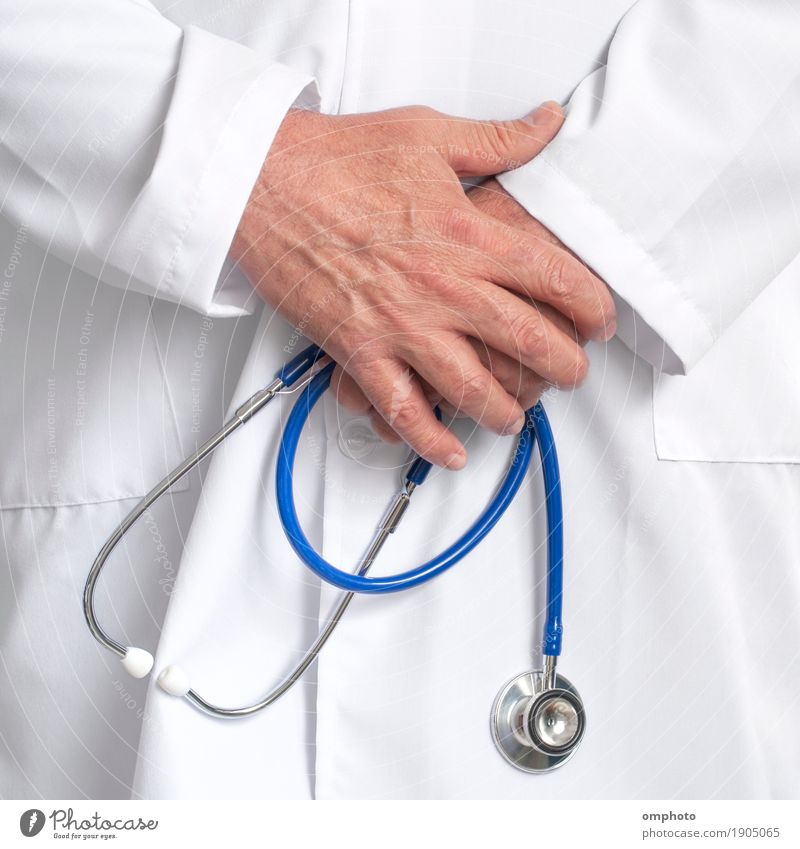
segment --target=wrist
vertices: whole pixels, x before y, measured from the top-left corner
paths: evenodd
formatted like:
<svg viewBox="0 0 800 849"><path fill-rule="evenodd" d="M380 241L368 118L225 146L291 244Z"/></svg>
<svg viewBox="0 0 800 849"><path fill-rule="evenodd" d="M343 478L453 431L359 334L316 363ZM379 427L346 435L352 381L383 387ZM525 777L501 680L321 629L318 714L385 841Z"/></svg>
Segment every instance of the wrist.
<svg viewBox="0 0 800 849"><path fill-rule="evenodd" d="M266 198L274 187L281 185L285 186L294 174L303 170L311 164L303 154L308 151L305 143L322 133L318 126L319 121L326 117L312 110L294 106L287 112L276 133L244 209L232 242L230 253L235 262L240 262L247 252L263 234L265 225L264 209Z"/></svg>

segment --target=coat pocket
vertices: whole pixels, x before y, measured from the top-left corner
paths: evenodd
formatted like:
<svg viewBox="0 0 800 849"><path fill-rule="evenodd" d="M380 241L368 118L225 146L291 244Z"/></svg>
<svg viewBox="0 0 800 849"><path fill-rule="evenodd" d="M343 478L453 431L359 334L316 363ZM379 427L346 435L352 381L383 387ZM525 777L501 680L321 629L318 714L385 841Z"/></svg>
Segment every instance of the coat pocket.
<svg viewBox="0 0 800 849"><path fill-rule="evenodd" d="M3 272L0 311L0 355L3 395L0 407L0 444L2 448L2 473L0 477L0 508L65 506L141 496L181 460L178 432L150 316L150 298L111 288L55 259L27 242L24 229L14 234L0 233L0 254L13 258Z"/></svg>
<svg viewBox="0 0 800 849"><path fill-rule="evenodd" d="M654 426L656 453L660 460L768 463L800 463L800 347L796 330L800 321L800 261L799 257L760 295L725 333L710 352L685 376L656 375L654 381Z"/></svg>

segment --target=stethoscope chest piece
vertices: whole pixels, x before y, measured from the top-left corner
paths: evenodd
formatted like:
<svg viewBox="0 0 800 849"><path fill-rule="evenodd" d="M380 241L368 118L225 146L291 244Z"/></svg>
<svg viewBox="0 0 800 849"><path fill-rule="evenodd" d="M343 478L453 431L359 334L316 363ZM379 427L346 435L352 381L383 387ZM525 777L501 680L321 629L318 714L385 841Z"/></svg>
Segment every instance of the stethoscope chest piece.
<svg viewBox="0 0 800 849"><path fill-rule="evenodd" d="M546 687L544 672L526 672L517 676L505 685L496 698L491 715L491 730L495 744L502 755L511 765L526 772L541 773L551 771L563 765L576 751L585 733L586 719L582 701L576 689L565 677L557 674L553 687Z"/></svg>

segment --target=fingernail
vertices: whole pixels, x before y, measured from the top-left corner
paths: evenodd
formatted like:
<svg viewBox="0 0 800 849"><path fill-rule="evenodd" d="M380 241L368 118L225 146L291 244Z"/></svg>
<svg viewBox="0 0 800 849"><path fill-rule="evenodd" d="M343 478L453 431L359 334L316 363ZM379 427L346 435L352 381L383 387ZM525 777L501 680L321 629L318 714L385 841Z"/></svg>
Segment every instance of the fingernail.
<svg viewBox="0 0 800 849"><path fill-rule="evenodd" d="M530 123L536 126L544 125L551 122L555 113L555 109L559 106L553 101L548 101L540 105L525 119Z"/></svg>
<svg viewBox="0 0 800 849"><path fill-rule="evenodd" d="M617 323L615 318L608 321L602 330L598 331L593 337L594 341L603 342L608 342L614 337L617 331Z"/></svg>
<svg viewBox="0 0 800 849"><path fill-rule="evenodd" d="M462 470L466 464L466 455L462 452L455 452L446 459L445 464L446 467L453 470Z"/></svg>

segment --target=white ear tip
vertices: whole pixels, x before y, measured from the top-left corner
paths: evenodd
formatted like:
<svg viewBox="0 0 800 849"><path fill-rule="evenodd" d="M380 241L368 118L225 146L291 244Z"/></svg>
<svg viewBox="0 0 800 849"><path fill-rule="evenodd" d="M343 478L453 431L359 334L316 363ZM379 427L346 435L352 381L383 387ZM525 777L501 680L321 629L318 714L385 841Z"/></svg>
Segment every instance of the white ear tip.
<svg viewBox="0 0 800 849"><path fill-rule="evenodd" d="M150 653L142 649L135 647L128 647L124 656L121 661L124 668L133 678L143 678L148 675L152 668L154 663L154 658Z"/></svg>
<svg viewBox="0 0 800 849"><path fill-rule="evenodd" d="M168 694L178 697L182 697L186 695L190 689L189 679L187 675L181 667L172 665L163 669L159 675L157 681L160 688Z"/></svg>

